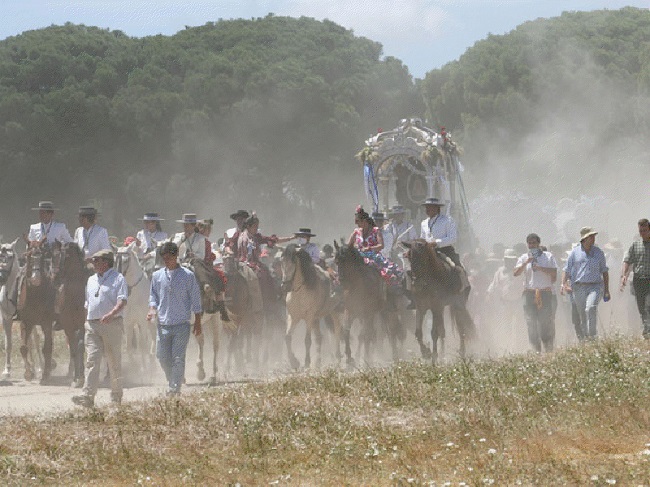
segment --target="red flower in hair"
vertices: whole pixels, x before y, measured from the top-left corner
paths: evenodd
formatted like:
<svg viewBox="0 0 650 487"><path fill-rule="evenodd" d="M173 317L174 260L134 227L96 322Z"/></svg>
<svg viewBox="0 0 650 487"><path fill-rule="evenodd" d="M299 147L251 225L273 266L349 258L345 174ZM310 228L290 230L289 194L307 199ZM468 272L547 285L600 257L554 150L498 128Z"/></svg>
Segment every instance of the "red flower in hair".
<svg viewBox="0 0 650 487"><path fill-rule="evenodd" d="M136 241L135 237L131 236L129 236L125 238L124 242L124 246L128 246L129 245L133 242Z"/></svg>
<svg viewBox="0 0 650 487"><path fill-rule="evenodd" d="M364 211L362 205L357 205L356 209L355 210L356 213L360 213Z"/></svg>

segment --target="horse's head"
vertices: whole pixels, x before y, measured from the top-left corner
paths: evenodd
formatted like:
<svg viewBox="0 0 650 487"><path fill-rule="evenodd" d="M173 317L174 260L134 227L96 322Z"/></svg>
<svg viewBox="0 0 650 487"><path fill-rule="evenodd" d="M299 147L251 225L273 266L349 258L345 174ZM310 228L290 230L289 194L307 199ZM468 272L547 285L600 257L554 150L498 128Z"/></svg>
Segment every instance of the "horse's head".
<svg viewBox="0 0 650 487"><path fill-rule="evenodd" d="M411 263L411 271L414 278L421 278L426 276L430 277L433 271L438 267L437 263L438 259L436 255L434 244L426 242L424 239L418 239L408 242L401 242L408 249L407 256Z"/></svg>
<svg viewBox="0 0 650 487"><path fill-rule="evenodd" d="M114 268L120 273L124 276L126 276L131 264L132 260L136 259L134 248L137 242L133 241L126 246L118 247L115 253L115 261Z"/></svg>
<svg viewBox="0 0 650 487"><path fill-rule="evenodd" d="M290 291L291 285L295 275L297 267L297 261L296 254L299 248L296 244L289 244L282 253L281 259L282 277L282 289L286 291Z"/></svg>
<svg viewBox="0 0 650 487"><path fill-rule="evenodd" d="M14 268L14 264L16 261L16 247L18 240L17 238L13 243L7 243L0 245L0 286L4 285L7 281L11 273Z"/></svg>
<svg viewBox="0 0 650 487"><path fill-rule="evenodd" d="M365 264L364 258L355 247L347 245L339 245L335 240L334 243L336 251L335 256L335 262L338 267L339 276L342 281L347 281L353 274L357 274L364 268Z"/></svg>
<svg viewBox="0 0 650 487"><path fill-rule="evenodd" d="M45 254L41 245L36 245L26 253L26 273L28 286L33 287L38 287L42 285L46 276L45 275Z"/></svg>
<svg viewBox="0 0 650 487"><path fill-rule="evenodd" d="M61 269L63 270L63 274L69 274L75 276L80 276L85 274L86 265L85 264L85 256L83 250L74 242L70 242L63 244L61 251L62 255L62 259L60 263Z"/></svg>
<svg viewBox="0 0 650 487"><path fill-rule="evenodd" d="M223 269L226 274L230 276L234 275L237 271L237 262L232 253L224 253L222 257L223 263Z"/></svg>

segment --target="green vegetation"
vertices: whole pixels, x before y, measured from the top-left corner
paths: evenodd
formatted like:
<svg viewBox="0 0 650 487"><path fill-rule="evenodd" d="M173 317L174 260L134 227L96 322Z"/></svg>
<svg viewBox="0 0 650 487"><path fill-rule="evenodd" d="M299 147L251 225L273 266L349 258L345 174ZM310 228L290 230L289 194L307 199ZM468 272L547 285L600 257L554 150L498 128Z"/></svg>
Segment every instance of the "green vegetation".
<svg viewBox="0 0 650 487"><path fill-rule="evenodd" d="M421 363L402 363L391 368L346 374L330 369L321 375L286 378L261 384L208 389L172 400L162 399L143 404L129 403L118 410L100 409L63 414L53 419L3 418L0 445L0 472L5 483L21 484L30 479L41 483L170 485L180 483L262 485L277 482L287 485L323 484L328 485L443 485L446 481L456 485L542 485L547 483L577 485L647 485L650 481L650 416L647 405L650 394L650 348L647 341L617 339L600 341L545 356L528 355L485 361L463 361L440 368Z"/></svg>

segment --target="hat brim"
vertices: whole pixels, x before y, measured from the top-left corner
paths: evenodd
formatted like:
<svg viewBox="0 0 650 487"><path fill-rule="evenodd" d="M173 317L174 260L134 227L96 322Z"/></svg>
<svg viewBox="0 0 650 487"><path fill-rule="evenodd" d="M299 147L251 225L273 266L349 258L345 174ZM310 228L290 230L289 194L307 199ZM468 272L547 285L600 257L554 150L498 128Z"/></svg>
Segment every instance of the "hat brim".
<svg viewBox="0 0 650 487"><path fill-rule="evenodd" d="M294 236L298 236L298 237L302 236L307 237L315 237L316 235L317 234L307 233L294 233Z"/></svg>
<svg viewBox="0 0 650 487"><path fill-rule="evenodd" d="M581 237L580 241L582 242L583 241L587 238L593 235L597 235L599 233L597 232L591 232L585 235L586 236Z"/></svg>
<svg viewBox="0 0 650 487"><path fill-rule="evenodd" d="M425 203L421 203L420 206L445 206L445 203L439 202L435 203L429 202L423 202Z"/></svg>
<svg viewBox="0 0 650 487"><path fill-rule="evenodd" d="M243 213L234 213L230 215L230 219L235 220L239 218L249 218L250 214L241 212Z"/></svg>
<svg viewBox="0 0 650 487"><path fill-rule="evenodd" d="M186 224L198 224L199 222L198 220L194 221L182 220L176 220L176 222Z"/></svg>
<svg viewBox="0 0 650 487"><path fill-rule="evenodd" d="M164 219L162 218L140 218L137 220L142 221L164 221Z"/></svg>
<svg viewBox="0 0 650 487"><path fill-rule="evenodd" d="M38 211L54 211L59 209L57 208L41 208L35 207L37 208L31 208L31 210Z"/></svg>

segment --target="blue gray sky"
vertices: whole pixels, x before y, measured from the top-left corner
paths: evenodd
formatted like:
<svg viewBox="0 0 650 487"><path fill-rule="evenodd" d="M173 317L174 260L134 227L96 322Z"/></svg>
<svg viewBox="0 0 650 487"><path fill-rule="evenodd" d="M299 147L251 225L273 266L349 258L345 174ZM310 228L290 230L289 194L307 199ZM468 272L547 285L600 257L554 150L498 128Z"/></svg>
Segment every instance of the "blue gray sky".
<svg viewBox="0 0 650 487"><path fill-rule="evenodd" d="M127 35L140 37L158 34L171 35L187 26L196 26L221 19L264 17L268 14L296 17L304 16L329 20L353 30L355 34L380 42L384 48L384 55L397 57L403 61L415 77L421 78L430 70L457 59L477 41L485 38L489 34L504 34L526 21L557 16L564 11L613 10L628 6L650 9L650 0L371 0L83 0L0 0L0 39L19 34L25 31L69 22L124 31Z"/></svg>

